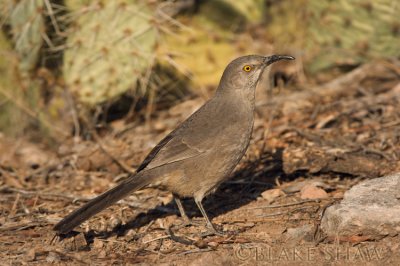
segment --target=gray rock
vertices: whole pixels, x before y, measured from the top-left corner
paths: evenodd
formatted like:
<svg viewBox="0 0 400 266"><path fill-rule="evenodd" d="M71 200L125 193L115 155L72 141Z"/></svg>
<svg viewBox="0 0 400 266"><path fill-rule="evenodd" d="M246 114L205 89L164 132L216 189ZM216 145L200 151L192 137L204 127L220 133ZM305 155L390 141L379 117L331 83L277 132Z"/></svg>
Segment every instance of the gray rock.
<svg viewBox="0 0 400 266"><path fill-rule="evenodd" d="M365 181L353 187L344 194L344 198L341 203L327 208L321 222L321 229L328 237L341 239L358 236L362 236L362 238L372 240L377 240L389 235L394 236L400 234L400 172L392 175Z"/></svg>
<svg viewBox="0 0 400 266"><path fill-rule="evenodd" d="M298 242L298 243L303 241L308 242L309 242L313 241L313 237L315 229L313 225L309 224L305 224L305 225L295 228L288 228L286 233L286 237L285 241Z"/></svg>

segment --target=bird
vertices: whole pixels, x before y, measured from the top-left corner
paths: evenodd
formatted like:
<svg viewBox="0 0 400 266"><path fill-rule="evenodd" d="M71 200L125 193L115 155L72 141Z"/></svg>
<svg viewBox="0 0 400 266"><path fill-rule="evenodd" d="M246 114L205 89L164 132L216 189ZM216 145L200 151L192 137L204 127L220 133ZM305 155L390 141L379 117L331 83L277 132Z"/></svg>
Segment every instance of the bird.
<svg viewBox="0 0 400 266"><path fill-rule="evenodd" d="M186 198L193 198L196 204L205 220L207 228L214 232L218 232L210 220L202 204L204 198L215 191L221 183L229 179L231 173L244 155L249 145L253 128L255 103L255 89L265 68L275 62L282 60L294 60L294 57L286 55L273 55L269 56L255 55L247 55L236 58L228 64L223 73L216 91L209 100L158 143L145 158L134 173L113 188L94 198L68 215L55 225L53 229L57 235L67 234L86 220L135 191L148 187L156 187L171 192L178 207L181 217L187 222L191 221L186 214L181 199Z"/></svg>

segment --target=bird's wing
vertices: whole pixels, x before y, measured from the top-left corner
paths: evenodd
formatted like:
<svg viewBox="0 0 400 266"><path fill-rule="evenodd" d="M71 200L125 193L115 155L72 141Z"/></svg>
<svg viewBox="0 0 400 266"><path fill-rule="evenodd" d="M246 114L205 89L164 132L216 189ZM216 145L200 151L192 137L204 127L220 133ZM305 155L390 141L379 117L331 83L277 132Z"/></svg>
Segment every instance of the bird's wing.
<svg viewBox="0 0 400 266"><path fill-rule="evenodd" d="M185 137L180 134L176 134L176 132L172 132L167 136L157 145L153 149L138 168L138 172L144 169L150 169L175 162L184 160L195 157L207 151L207 149L198 148L200 146L189 142ZM183 132L178 130L177 132Z"/></svg>
<svg viewBox="0 0 400 266"><path fill-rule="evenodd" d="M175 162L189 159L198 156L207 152L214 148L215 145L212 141L214 133L218 133L219 129L215 126L210 126L209 122L213 120L206 116L210 112L204 112L204 106L196 112L162 140L159 144L155 146L139 167L137 171L139 172L144 169L150 169ZM204 128L208 128L207 134L208 138L201 136L204 132Z"/></svg>

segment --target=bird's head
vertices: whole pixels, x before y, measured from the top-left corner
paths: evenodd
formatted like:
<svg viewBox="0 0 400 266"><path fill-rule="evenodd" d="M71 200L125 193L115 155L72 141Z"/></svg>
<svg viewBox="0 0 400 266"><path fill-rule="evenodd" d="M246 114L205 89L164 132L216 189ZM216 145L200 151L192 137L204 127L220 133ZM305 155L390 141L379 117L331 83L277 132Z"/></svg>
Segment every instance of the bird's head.
<svg viewBox="0 0 400 266"><path fill-rule="evenodd" d="M248 89L255 89L256 86L265 68L275 62L282 60L293 60L295 57L284 55L261 56L259 55L246 55L238 58L232 61L226 68L221 79L218 91L227 91L239 89L239 90Z"/></svg>

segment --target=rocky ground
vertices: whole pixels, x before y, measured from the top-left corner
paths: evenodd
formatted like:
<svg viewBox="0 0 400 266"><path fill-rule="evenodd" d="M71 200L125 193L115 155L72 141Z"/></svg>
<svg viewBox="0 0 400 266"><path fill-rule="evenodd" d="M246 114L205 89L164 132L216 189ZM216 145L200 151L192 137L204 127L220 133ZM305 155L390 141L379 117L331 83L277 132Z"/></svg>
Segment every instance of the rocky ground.
<svg viewBox="0 0 400 266"><path fill-rule="evenodd" d="M205 230L202 219L192 200L188 199L184 203L190 214L201 225L179 228L181 219L169 193L152 189L137 192L84 223L75 233L61 239L53 239L52 226L64 216L94 196L110 188L128 175L158 141L205 101L199 98L189 100L159 113L148 123L130 126L118 120L110 124L109 133L94 137L94 142L75 138L65 139L54 150L25 139L14 139L0 135L0 265L90 264L97 265L125 264L212 265L262 264L297 265L332 263L336 265L354 264L377 265L394 265L400 263L400 201L400 164L400 66L392 61L364 65L327 83L290 92L283 91L271 100L258 99L255 126L251 145L245 157L235 171L231 180L221 186L218 192L206 199L205 206L214 222L227 235L221 236L201 236Z"/></svg>

